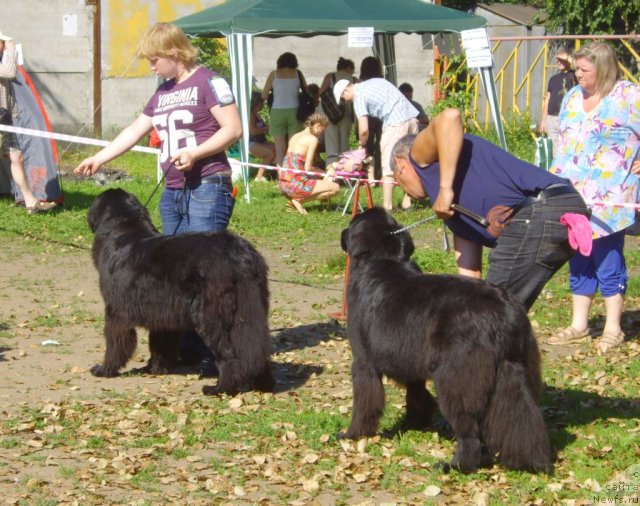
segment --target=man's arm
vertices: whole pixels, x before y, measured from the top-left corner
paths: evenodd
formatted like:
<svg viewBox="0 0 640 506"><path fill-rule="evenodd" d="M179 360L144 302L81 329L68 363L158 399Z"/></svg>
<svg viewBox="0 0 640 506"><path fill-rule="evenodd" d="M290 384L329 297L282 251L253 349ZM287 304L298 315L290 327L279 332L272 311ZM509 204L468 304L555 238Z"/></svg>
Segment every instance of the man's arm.
<svg viewBox="0 0 640 506"><path fill-rule="evenodd" d="M2 55L2 59L0 62L0 78L5 79L15 79L17 72L17 66L16 57L17 59L15 43L11 40L5 42L5 49Z"/></svg>
<svg viewBox="0 0 640 506"><path fill-rule="evenodd" d="M367 143L369 135L369 125L368 116L364 115L358 117L358 134L359 144L361 148L366 148Z"/></svg>
<svg viewBox="0 0 640 506"><path fill-rule="evenodd" d="M440 189L432 208L439 218L444 219L451 218L454 214L450 207L454 200L453 183L463 142L463 127L460 112L453 108L448 108L436 116L427 127L418 134L411 150L411 156L420 165L425 165L440 161Z"/></svg>
<svg viewBox="0 0 640 506"><path fill-rule="evenodd" d="M549 100L550 102L550 92L547 92L544 99L542 107L541 116L539 127L539 130L541 134L542 134L546 133L546 122Z"/></svg>

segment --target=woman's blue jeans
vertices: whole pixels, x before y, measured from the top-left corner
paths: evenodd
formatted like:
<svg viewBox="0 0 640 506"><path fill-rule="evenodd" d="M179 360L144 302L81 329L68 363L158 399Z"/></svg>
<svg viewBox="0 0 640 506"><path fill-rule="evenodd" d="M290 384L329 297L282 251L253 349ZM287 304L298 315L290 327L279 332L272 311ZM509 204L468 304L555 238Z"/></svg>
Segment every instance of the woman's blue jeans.
<svg viewBox="0 0 640 506"><path fill-rule="evenodd" d="M177 235L189 232L220 232L226 230L234 208L235 200L232 195L231 179L227 176L207 176L203 181L193 184L187 184L184 189L173 189L165 188L161 196L159 207L164 235Z"/></svg>

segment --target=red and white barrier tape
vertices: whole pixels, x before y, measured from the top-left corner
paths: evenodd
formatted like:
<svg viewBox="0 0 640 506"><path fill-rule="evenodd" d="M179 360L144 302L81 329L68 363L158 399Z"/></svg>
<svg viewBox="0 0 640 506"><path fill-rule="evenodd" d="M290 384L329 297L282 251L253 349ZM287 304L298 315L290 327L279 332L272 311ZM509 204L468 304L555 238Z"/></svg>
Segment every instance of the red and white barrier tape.
<svg viewBox="0 0 640 506"><path fill-rule="evenodd" d="M107 146L111 142L95 139L82 137L36 130L32 129L5 125L0 125L0 131L11 132L18 134L28 135L50 139L65 141L82 144L101 146ZM131 150L153 154L158 154L160 149L136 145L131 148Z"/></svg>
<svg viewBox="0 0 640 506"><path fill-rule="evenodd" d="M282 167L259 164L251 162L242 162L236 159L233 159L235 164L256 168L262 168L269 170L280 172L282 171L291 172L299 174L304 174L316 177L324 177L328 175L324 172L318 172L293 169ZM329 176L333 179L339 179L346 180L351 179L355 180L363 178L361 176L352 176L344 175L349 171L341 171L337 170L335 175ZM379 180L370 180L369 184L381 184L385 181ZM361 174L362 174L362 171L354 171ZM395 181L391 184L398 185Z"/></svg>
<svg viewBox="0 0 640 506"><path fill-rule="evenodd" d="M633 209L640 210L640 204L628 203L622 203L624 202L616 203L612 203L600 201L592 201L588 200L584 202L588 205L604 207L611 207L628 208Z"/></svg>
<svg viewBox="0 0 640 506"><path fill-rule="evenodd" d="M111 142L101 140L37 130L0 124L0 131L10 132L27 135L82 144L100 146L107 146ZM249 162L234 161L238 164L256 168L263 168L267 170L282 171L286 171L318 177L325 177L325 173L292 169ZM584 202L588 205L625 208L640 210L640 204L628 203L613 203L601 201L594 201L588 200ZM135 145L130 150L158 155L160 150L156 148ZM360 176L352 176L336 175L331 177L335 179L360 179ZM381 184L385 181L378 180L368 181L373 184Z"/></svg>

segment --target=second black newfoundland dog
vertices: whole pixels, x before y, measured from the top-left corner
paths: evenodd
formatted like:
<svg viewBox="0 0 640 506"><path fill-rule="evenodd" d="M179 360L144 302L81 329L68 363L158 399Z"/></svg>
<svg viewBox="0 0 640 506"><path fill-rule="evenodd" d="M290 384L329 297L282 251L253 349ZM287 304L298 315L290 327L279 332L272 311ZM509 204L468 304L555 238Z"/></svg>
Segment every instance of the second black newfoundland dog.
<svg viewBox="0 0 640 506"><path fill-rule="evenodd" d="M455 454L449 465L469 473L496 457L506 468L548 472L552 470L552 456L550 444L538 402L542 391L539 350L525 310L508 292L479 280L453 275L424 275L410 258L415 248L408 232L393 233L401 228L384 209L374 208L356 216L342 235L342 247L350 256L351 266L348 294L347 334L352 350L353 413L350 428L338 436L354 439L375 434L384 408L385 396L382 379L384 375L406 385L406 424L410 427L423 427L429 424L437 406L450 424L457 441ZM433 379L438 400L437 404L425 387L425 379Z"/></svg>
<svg viewBox="0 0 640 506"><path fill-rule="evenodd" d="M105 304L105 325L106 351L103 364L94 366L91 371L95 376L113 377L125 366L135 350L137 342L135 326L147 328L149 332L150 357L146 370L154 374L168 373L176 364L179 338L185 331L196 330L215 355L219 374L217 386L203 388L204 394L235 393L252 389L271 391L274 385L269 361L271 344L268 323L269 295L267 277L268 268L263 258L249 242L231 233L194 233L175 236L162 236L154 226L147 211L134 196L120 189L109 189L97 197L88 214L88 222L95 235L92 252L95 265L99 273L100 288Z"/></svg>

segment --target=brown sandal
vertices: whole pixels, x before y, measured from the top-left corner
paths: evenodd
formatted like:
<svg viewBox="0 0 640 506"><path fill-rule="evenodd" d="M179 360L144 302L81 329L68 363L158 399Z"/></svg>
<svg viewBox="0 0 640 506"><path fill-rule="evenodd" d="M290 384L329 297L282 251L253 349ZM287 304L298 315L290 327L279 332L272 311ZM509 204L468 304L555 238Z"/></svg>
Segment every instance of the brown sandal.
<svg viewBox="0 0 640 506"><path fill-rule="evenodd" d="M547 344L552 345L567 345L576 344L583 341L590 336L589 328L583 331L579 331L570 326L558 332L547 340Z"/></svg>
<svg viewBox="0 0 640 506"><path fill-rule="evenodd" d="M49 202L37 201L34 205L26 208L29 215L31 215L43 212L47 212L54 208L57 204L54 202Z"/></svg>
<svg viewBox="0 0 640 506"><path fill-rule="evenodd" d="M626 335L622 332L616 335L608 332L604 332L598 341L596 345L597 349L599 353L604 354L613 349L619 347L623 343Z"/></svg>

